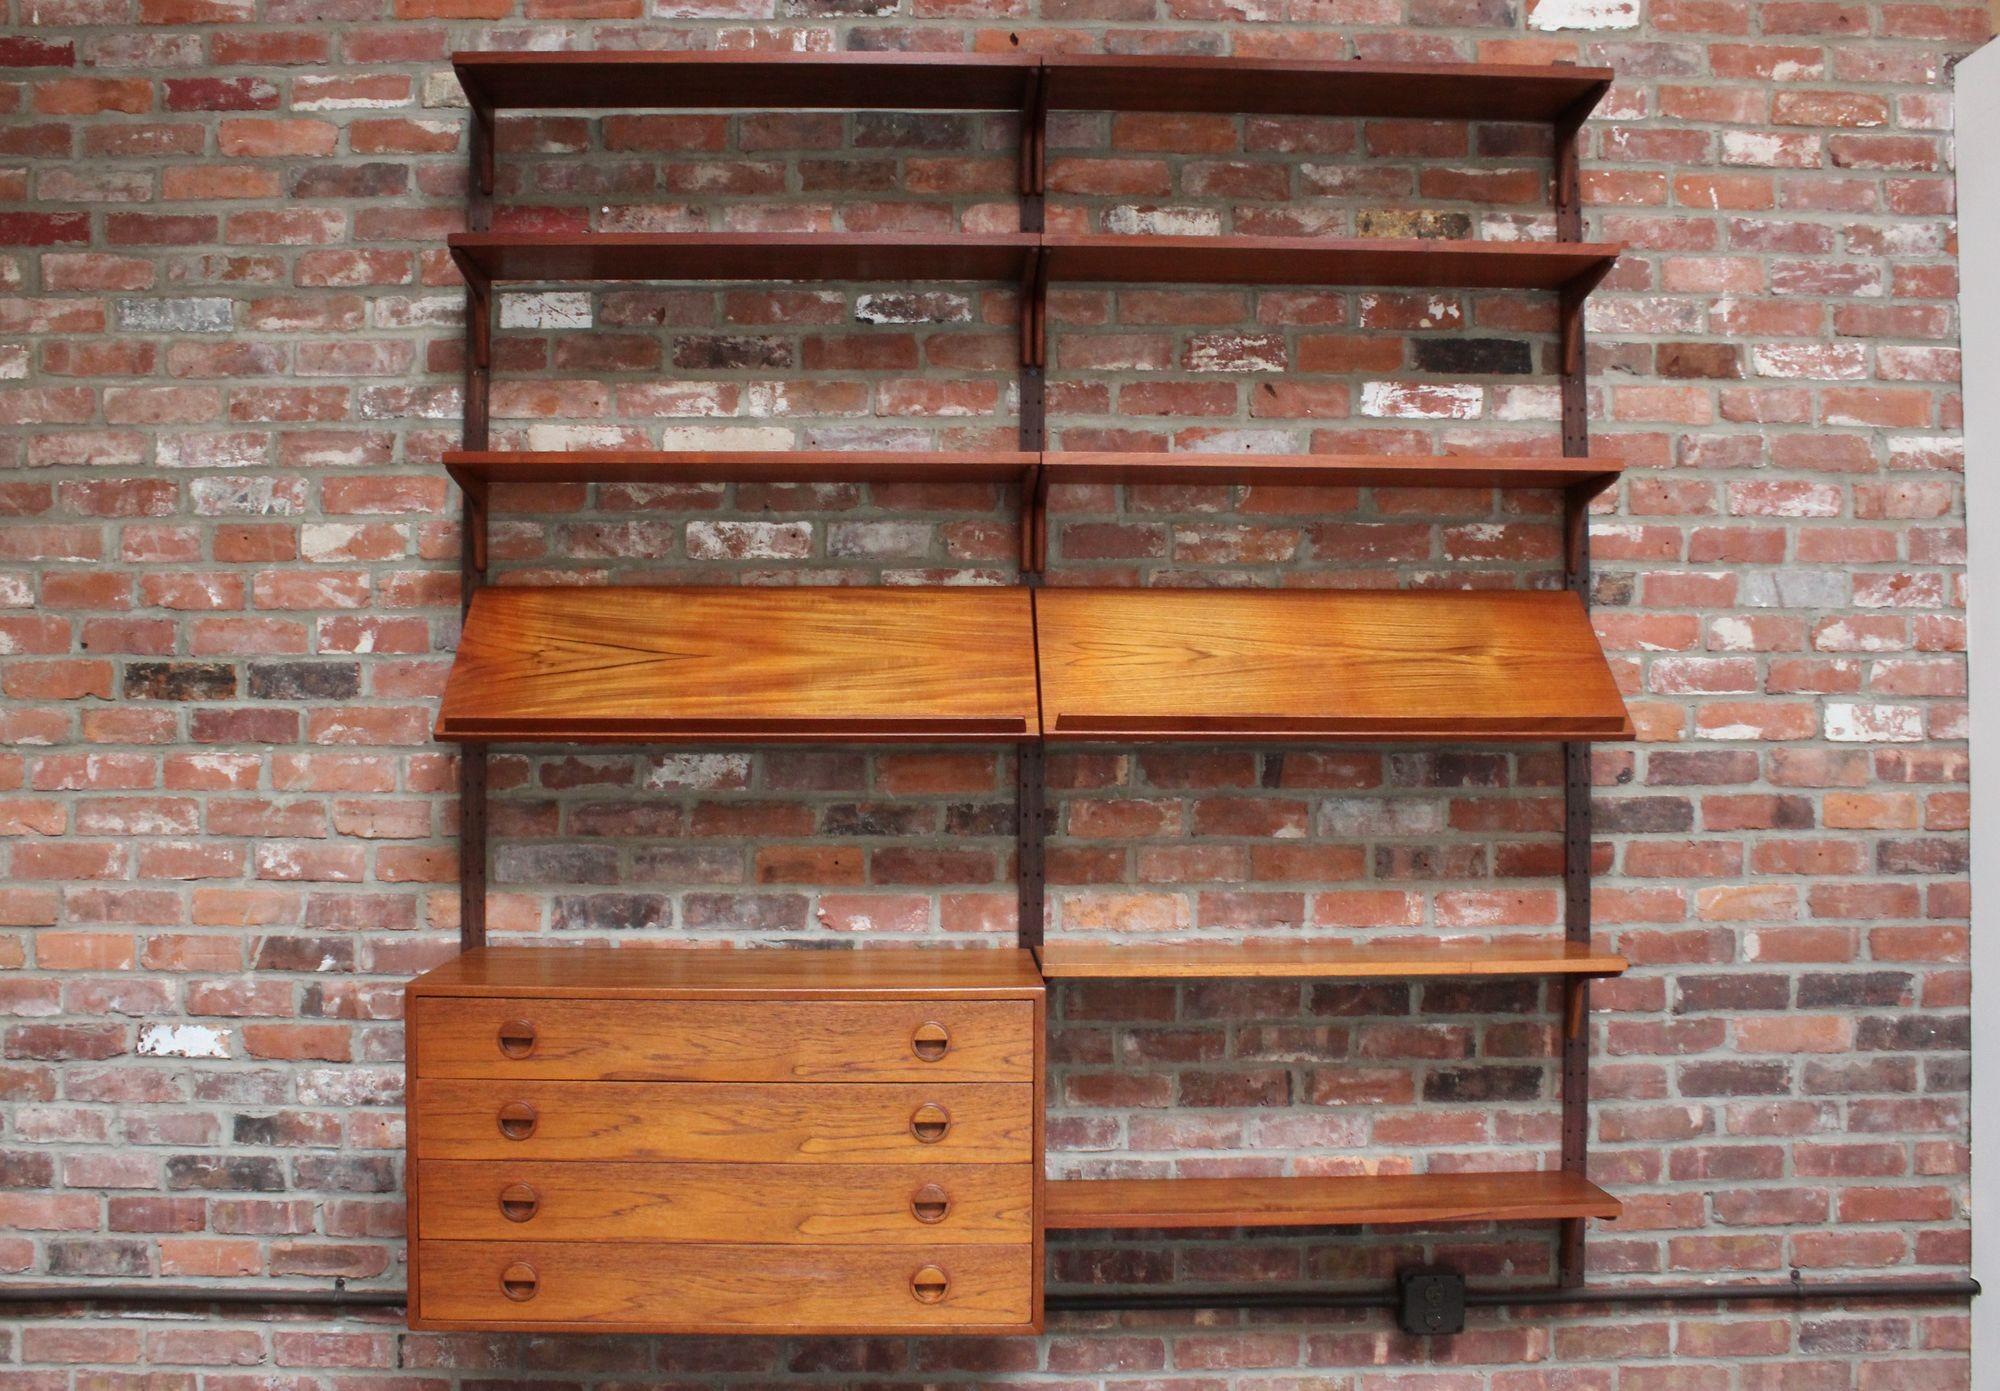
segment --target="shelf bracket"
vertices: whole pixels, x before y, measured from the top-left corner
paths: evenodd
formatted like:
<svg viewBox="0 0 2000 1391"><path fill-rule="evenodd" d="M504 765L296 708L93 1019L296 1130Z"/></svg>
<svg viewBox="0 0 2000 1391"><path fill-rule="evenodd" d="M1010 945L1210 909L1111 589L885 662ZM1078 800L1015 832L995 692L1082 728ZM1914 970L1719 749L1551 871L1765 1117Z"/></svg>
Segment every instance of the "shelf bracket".
<svg viewBox="0 0 2000 1391"><path fill-rule="evenodd" d="M460 878L459 927L461 952L485 946L487 922L487 745L469 742L459 748Z"/></svg>
<svg viewBox="0 0 2000 1391"><path fill-rule="evenodd" d="M1046 760L1045 747L1038 738L1016 745L1017 802L1016 837L1018 896L1017 941L1019 946L1040 955L1044 937L1045 909Z"/></svg>
<svg viewBox="0 0 2000 1391"><path fill-rule="evenodd" d="M495 112L493 106L475 91L467 91L471 114L469 135L471 187L481 195L491 197L495 188L496 167L495 154Z"/></svg>

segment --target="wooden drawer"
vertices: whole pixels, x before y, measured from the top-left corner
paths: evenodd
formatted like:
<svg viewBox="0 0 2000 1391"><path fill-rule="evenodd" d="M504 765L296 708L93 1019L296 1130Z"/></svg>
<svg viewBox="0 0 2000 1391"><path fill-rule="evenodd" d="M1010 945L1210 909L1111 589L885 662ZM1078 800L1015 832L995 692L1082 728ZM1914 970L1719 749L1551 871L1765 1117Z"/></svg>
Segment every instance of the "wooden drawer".
<svg viewBox="0 0 2000 1391"><path fill-rule="evenodd" d="M797 1246L425 1241L417 1245L412 1327L502 1326L519 1329L712 1333L834 1333L1031 1332L1036 1331L1031 1245L894 1248Z"/></svg>
<svg viewBox="0 0 2000 1391"><path fill-rule="evenodd" d="M426 1160L414 1167L418 1234L427 1239L510 1241L643 1241L696 1243L936 1245L1025 1243L1033 1239L1033 1171L1030 1165L891 1165L587 1164L558 1162Z"/></svg>
<svg viewBox="0 0 2000 1391"><path fill-rule="evenodd" d="M763 1163L1028 1164L1035 1158L1035 1087L1024 1084L764 1084L462 1081L427 1079L414 1083L412 1145L417 1159L535 1160Z"/></svg>
<svg viewBox="0 0 2000 1391"><path fill-rule="evenodd" d="M1031 1082L1036 1045L1035 1006L1029 1001L764 1002L575 1000L419 997L411 1003L417 1075L428 1077L696 1081L964 1081Z"/></svg>

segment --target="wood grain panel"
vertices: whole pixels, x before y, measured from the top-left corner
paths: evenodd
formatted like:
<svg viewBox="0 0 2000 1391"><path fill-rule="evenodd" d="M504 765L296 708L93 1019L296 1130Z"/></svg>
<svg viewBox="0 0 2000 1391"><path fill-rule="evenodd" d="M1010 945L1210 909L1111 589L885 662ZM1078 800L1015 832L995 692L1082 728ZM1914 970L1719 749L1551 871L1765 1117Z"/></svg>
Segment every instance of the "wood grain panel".
<svg viewBox="0 0 2000 1391"><path fill-rule="evenodd" d="M521 1241L634 1241L908 1245L1030 1242L1033 1236L1033 1171L1030 1165L787 1165L428 1161L420 1163L419 1233L426 1239Z"/></svg>
<svg viewBox="0 0 2000 1391"><path fill-rule="evenodd" d="M1019 452L763 451L672 452L662 451L446 451L442 459L449 475L468 491L497 483L610 482L675 482L688 483L854 481L891 483L1020 482L1038 463L1039 455Z"/></svg>
<svg viewBox="0 0 2000 1391"><path fill-rule="evenodd" d="M1301 455L1067 451L1043 455L1044 474L1049 484L1126 484L1302 486L1397 486L1451 488L1565 488L1589 484L1592 493L1615 481L1623 467L1616 459L1493 455Z"/></svg>
<svg viewBox="0 0 2000 1391"><path fill-rule="evenodd" d="M436 1328L489 1324L529 1330L542 1328L669 1333L922 1333L959 1331L1034 1332L1029 1246L845 1247L423 1241L413 1327ZM949 1287L935 1303L922 1302L911 1290L912 1278L928 1265L945 1274ZM532 1296L516 1301L502 1291L502 1273L518 1267L532 1277Z"/></svg>
<svg viewBox="0 0 2000 1391"><path fill-rule="evenodd" d="M1567 592L1216 591L1043 589L1036 598L1044 735L1052 740L1245 738L1310 740L1569 739L1630 737L1625 707L1579 597Z"/></svg>
<svg viewBox="0 0 2000 1391"><path fill-rule="evenodd" d="M1010 588L634 588L544 589L483 587L475 592L435 727L439 739L603 741L993 740L1031 735L1037 711L1031 612L1027 590Z"/></svg>
<svg viewBox="0 0 2000 1391"><path fill-rule="evenodd" d="M1033 1087L1013 1084L766 1084L459 1081L428 1079L416 1082L415 1154L421 1159L466 1159L776 1163L1004 1164L1029 1162L1034 1152ZM940 1140L925 1144L912 1133L912 1118L925 1106L942 1106L950 1119ZM502 1106L533 1107L532 1133L512 1140L499 1127Z"/></svg>
<svg viewBox="0 0 2000 1391"><path fill-rule="evenodd" d="M488 108L686 110L757 109L1022 110L1028 77L1038 66L1035 56L1021 53L969 54L861 52L822 53L705 50L610 52L459 52L452 60L467 96Z"/></svg>
<svg viewBox="0 0 2000 1391"><path fill-rule="evenodd" d="M1622 1204L1580 1175L1554 1171L1530 1172L1275 1178L1190 1178L1078 1180L1052 1181L1045 1186L1045 1224L1048 1229L1140 1229L1441 1223L1618 1217Z"/></svg>
<svg viewBox="0 0 2000 1391"><path fill-rule="evenodd" d="M1034 1060L1033 1007L1029 1002L771 1002L750 1009L722 1001L554 1001L526 998L482 1000L419 998L410 1025L423 1032L423 1075L435 1077L694 1081L830 1082L839 1081L1032 1081Z"/></svg>
<svg viewBox="0 0 2000 1391"><path fill-rule="evenodd" d="M409 983L409 996L527 995L542 998L595 998L724 999L759 1005L772 1000L865 999L1041 999L1045 987L1030 952L1014 948L869 947L864 949L738 949L705 945L697 947L489 946L461 952Z"/></svg>
<svg viewBox="0 0 2000 1391"><path fill-rule="evenodd" d="M1165 943L1069 941L1047 943L1041 952L1043 968L1049 978L1143 979L1256 977L1333 979L1564 976L1611 976L1623 973L1628 963L1618 955L1558 939L1532 943L1440 942L1390 944L1338 941L1304 941L1292 943Z"/></svg>

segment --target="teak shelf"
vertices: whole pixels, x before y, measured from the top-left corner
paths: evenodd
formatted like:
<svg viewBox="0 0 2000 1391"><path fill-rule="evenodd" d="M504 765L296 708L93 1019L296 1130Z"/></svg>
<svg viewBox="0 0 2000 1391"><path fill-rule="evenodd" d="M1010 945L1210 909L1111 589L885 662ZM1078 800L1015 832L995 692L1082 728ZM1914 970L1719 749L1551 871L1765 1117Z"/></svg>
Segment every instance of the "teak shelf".
<svg viewBox="0 0 2000 1391"><path fill-rule="evenodd" d="M1033 735L1037 716L1030 593L1018 588L813 589L809 588L484 588L474 595L440 707L435 733L446 740L678 742L782 741L1007 740Z"/></svg>
<svg viewBox="0 0 2000 1391"><path fill-rule="evenodd" d="M439 710L437 736L460 746L461 954L410 987L411 1319L438 1329L807 1333L1033 1332L1041 1326L1044 1230L1558 1221L1558 1283L1582 1282L1586 1219L1616 1217L1618 1202L1588 1182L1589 984L1626 966L1590 940L1590 741L1629 736L1631 725L1589 623L1589 502L1618 478L1618 462L1589 455L1583 305L1620 250L1583 240L1578 131L1613 80L1607 68L1124 55L1117 54L459 53L452 60L472 109L468 231L448 239L467 288L463 442L444 462L462 488L464 633ZM778 742L1012 742L1017 776L1018 950L765 951L486 947L487 759L493 742ZM1562 747L1564 929L1557 941L1044 942L1047 743L1162 740L1554 740ZM1045 980L1138 978L1427 979L1546 976L1560 995L1561 1170L1543 1173L1044 1181ZM1017 287L1019 448L977 453L496 451L490 421L496 283L653 280L991 281ZM1046 367L1051 285L1165 283L1494 289L1555 295L1562 455L1346 456L1083 454L1048 449ZM1016 233L494 233L495 123L500 111L559 110L980 110L1018 113ZM1057 234L1044 231L1049 112L1094 110L1541 123L1551 135L1554 240L1474 241ZM500 484L839 480L887 483L987 482L1019 490L1022 586L948 589L538 589L489 586L488 516ZM1561 590L1500 592L1045 590L1051 487L1148 484L1545 489L1560 495Z"/></svg>
<svg viewBox="0 0 2000 1391"><path fill-rule="evenodd" d="M1037 956L1042 972L1049 979L1124 979L1235 978L1356 980L1407 980L1494 977L1607 977L1622 974L1629 965L1624 958L1581 943L1501 944L1445 941L1406 945L1309 940L1283 943L1108 943L1065 941L1045 944Z"/></svg>
<svg viewBox="0 0 2000 1391"><path fill-rule="evenodd" d="M1568 1220L1619 1217L1621 1203L1579 1175L1560 1171L1375 1176L1115 1179L1050 1181L1045 1188L1044 1224L1050 1230L1174 1229L1370 1225L1433 1225L1443 1223Z"/></svg>
<svg viewBox="0 0 2000 1391"><path fill-rule="evenodd" d="M1579 596L1563 591L1228 591L1043 589L1035 598L1043 737L1065 741L1117 739L1384 740L1549 740L1629 737L1630 720Z"/></svg>

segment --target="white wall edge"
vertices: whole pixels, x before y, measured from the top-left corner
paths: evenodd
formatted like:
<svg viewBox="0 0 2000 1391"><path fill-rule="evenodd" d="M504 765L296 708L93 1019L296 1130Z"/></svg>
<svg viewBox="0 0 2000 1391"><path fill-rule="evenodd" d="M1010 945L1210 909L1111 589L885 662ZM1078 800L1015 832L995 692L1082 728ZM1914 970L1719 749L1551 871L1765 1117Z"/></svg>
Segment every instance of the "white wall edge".
<svg viewBox="0 0 2000 1391"><path fill-rule="evenodd" d="M1968 542L1966 589L1970 714L1972 1059L1971 1068L1971 1135L1972 1273L1990 1292L1972 1303L1973 1367L2000 1365L2000 722L2000 602L1981 602L1981 585L2000 583L2000 478L1985 480L1985 468L2000 467L2000 273L2000 43L1990 43L1956 66L1955 109L1961 336L1965 414L1965 506ZM1978 1373L1974 1385L1994 1385Z"/></svg>

